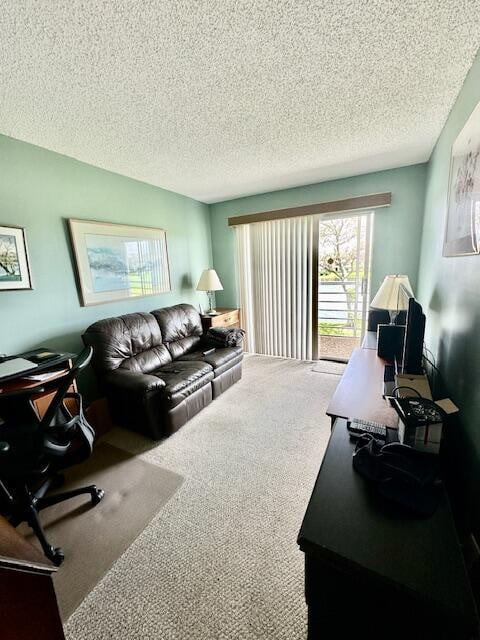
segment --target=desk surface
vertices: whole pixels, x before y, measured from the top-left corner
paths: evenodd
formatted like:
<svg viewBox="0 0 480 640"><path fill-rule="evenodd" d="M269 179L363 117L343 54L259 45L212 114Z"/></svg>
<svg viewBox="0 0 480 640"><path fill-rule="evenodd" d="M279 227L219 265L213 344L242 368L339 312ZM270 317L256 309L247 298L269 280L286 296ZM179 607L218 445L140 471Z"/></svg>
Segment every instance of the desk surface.
<svg viewBox="0 0 480 640"><path fill-rule="evenodd" d="M58 356L42 363L33 368L11 376L6 376L0 379L0 397L6 397L25 389L33 389L37 387L41 387L50 382L63 376L70 368L69 364L76 356L76 354L70 353L59 353ZM25 377L32 375L40 374L52 371L52 375L47 379L39 381L29 380ZM42 351L49 351L45 348L41 348L13 356L10 358L21 357L27 359L31 356Z"/></svg>
<svg viewBox="0 0 480 640"><path fill-rule="evenodd" d="M367 574L387 585L409 592L450 618L477 623L476 610L448 500L445 493L439 507L432 517L426 519L410 516L393 504L381 499L372 486L355 472L352 465L353 446L348 435L345 420L338 419L335 424L299 534L298 543L303 551L349 572Z"/></svg>
<svg viewBox="0 0 480 640"><path fill-rule="evenodd" d="M359 348L354 350L344 373L329 403L326 413L333 418L338 417L349 418L353 417L377 422L394 428L398 427L398 417L396 412L383 397L383 386L385 361L377 356L376 350L369 348Z"/></svg>

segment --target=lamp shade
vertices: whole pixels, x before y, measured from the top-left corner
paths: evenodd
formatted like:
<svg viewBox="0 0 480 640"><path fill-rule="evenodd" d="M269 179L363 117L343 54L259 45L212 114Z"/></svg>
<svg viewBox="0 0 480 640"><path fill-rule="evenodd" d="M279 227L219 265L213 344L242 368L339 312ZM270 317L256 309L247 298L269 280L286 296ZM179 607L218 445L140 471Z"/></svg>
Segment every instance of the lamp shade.
<svg viewBox="0 0 480 640"><path fill-rule="evenodd" d="M215 270L213 269L206 269L202 273L197 286L197 290L202 291L212 291L223 290L223 287L219 278Z"/></svg>
<svg viewBox="0 0 480 640"><path fill-rule="evenodd" d="M407 275L387 275L384 279L379 289L370 304L370 308L392 311L399 311L404 309L403 300L403 296L399 296L400 285L403 285L412 296L413 294L409 279Z"/></svg>

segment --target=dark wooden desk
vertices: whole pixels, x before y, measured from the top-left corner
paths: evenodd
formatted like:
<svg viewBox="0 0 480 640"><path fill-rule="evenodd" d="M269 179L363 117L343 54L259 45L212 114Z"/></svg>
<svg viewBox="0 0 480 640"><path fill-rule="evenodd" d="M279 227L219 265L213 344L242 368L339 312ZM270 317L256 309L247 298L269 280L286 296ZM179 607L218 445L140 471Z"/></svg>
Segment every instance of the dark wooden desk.
<svg viewBox="0 0 480 640"><path fill-rule="evenodd" d="M11 393L20 388L31 388L35 386L42 386L42 382L25 380L27 376L32 375L46 373L50 371L59 371L71 368L71 364L76 355L72 353L60 353L58 356L35 366L32 361L32 369L24 371L20 373L0 378L0 393L3 394ZM27 352L8 357L7 360L17 358L23 358L27 360L31 357L43 351L50 351L46 348L39 348Z"/></svg>
<svg viewBox="0 0 480 640"><path fill-rule="evenodd" d="M348 435L345 420L337 419L335 424L298 537L298 543L305 554L305 584L309 623L309 640L317 639L353 637L418 639L441 638L456 639L471 638L478 625L476 610L447 496L443 495L440 506L431 518L423 519L412 516L395 505L380 498L371 485L353 470L352 462L353 446Z"/></svg>
<svg viewBox="0 0 480 640"><path fill-rule="evenodd" d="M330 401L326 413L332 418L332 424L337 417L348 418L353 417L377 422L394 428L398 427L398 417L396 412L383 397L384 366L386 362L377 356L376 350L371 348L359 348L354 350L339 384Z"/></svg>
<svg viewBox="0 0 480 640"><path fill-rule="evenodd" d="M0 417L15 410L16 397L22 399L22 390L38 388L39 392L29 396L41 418L44 414L59 384L72 367L72 363L76 355L72 353L62 353L56 358L43 363L29 371L25 371L19 374L0 379ZM33 354L49 349L41 348L11 357L21 357L26 359ZM27 375L48 374L48 377L41 381L29 380ZM70 390L76 392L76 383L74 382Z"/></svg>

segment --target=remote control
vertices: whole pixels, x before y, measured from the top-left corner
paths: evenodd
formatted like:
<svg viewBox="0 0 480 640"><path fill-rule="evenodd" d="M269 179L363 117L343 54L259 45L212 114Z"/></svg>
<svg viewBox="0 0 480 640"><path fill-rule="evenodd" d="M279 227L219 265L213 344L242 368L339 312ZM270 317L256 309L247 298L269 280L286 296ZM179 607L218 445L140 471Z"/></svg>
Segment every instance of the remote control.
<svg viewBox="0 0 480 640"><path fill-rule="evenodd" d="M347 423L347 428L352 436L360 436L366 433L371 435L376 438L385 440L387 435L387 429L385 425L371 421L355 418L349 420Z"/></svg>

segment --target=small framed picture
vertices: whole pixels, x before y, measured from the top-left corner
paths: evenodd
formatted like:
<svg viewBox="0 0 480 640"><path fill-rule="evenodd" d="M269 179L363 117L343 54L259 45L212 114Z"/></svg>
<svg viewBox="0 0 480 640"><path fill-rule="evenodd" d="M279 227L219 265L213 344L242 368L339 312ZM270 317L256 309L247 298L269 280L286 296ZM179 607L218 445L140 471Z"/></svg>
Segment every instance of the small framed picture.
<svg viewBox="0 0 480 640"><path fill-rule="evenodd" d="M0 225L0 291L5 290L11 290L32 289L32 285L29 264L25 233L24 228L12 226L4 226Z"/></svg>

